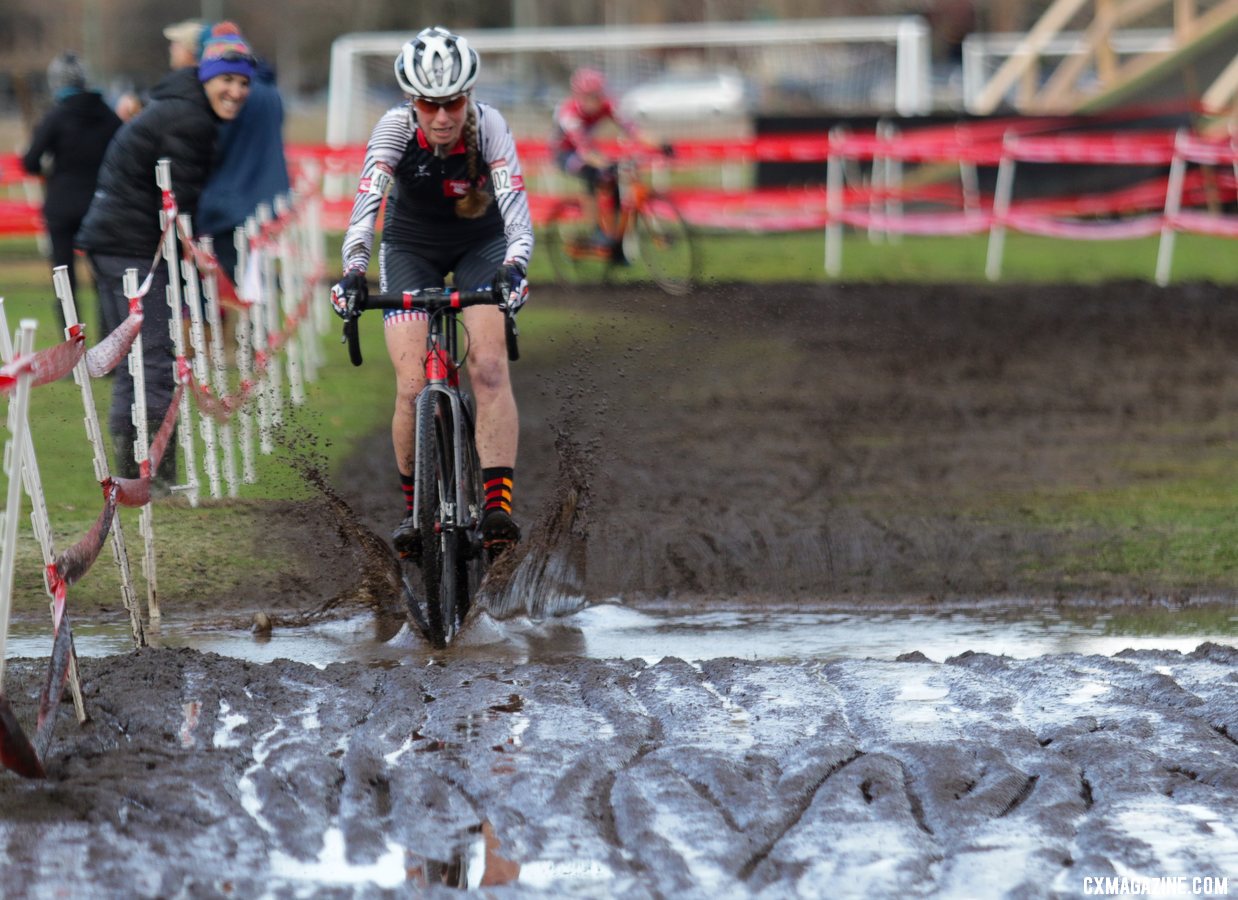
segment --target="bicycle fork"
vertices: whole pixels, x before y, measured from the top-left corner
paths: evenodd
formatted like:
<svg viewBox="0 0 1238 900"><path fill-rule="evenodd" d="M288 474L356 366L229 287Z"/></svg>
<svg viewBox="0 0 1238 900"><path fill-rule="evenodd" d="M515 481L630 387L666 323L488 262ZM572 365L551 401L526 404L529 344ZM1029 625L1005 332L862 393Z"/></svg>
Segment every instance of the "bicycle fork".
<svg viewBox="0 0 1238 900"><path fill-rule="evenodd" d="M452 467L451 485L453 489L451 496L445 496L440 487L441 508L437 527L441 532L458 531L464 539L460 546L466 557L471 558L480 552L481 544L479 532L480 511L470 507L466 471L465 454L470 452L472 429L464 427L465 417L472 423L472 415L465 408L459 388L459 372L449 353L441 347L436 346L427 353L425 364L427 382L417 399L417 430L415 447L423 446L420 430L422 423L435 420L421 415L422 404L435 403L439 394L446 399L452 417L444 432L450 437L451 459L442 461ZM414 509L420 509L422 484L418 479L414 488ZM435 539L441 536L437 534L428 537Z"/></svg>

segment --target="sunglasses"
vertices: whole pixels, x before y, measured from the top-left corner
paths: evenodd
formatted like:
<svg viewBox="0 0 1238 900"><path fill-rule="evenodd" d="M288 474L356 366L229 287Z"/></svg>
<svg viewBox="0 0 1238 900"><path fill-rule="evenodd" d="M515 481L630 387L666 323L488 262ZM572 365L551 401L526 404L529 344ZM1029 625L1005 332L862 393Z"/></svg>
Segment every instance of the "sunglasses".
<svg viewBox="0 0 1238 900"><path fill-rule="evenodd" d="M468 94L462 94L442 100L437 100L420 97L413 98L413 103L418 112L427 118L435 115L439 109L443 109L450 113L456 113L463 109L468 99Z"/></svg>

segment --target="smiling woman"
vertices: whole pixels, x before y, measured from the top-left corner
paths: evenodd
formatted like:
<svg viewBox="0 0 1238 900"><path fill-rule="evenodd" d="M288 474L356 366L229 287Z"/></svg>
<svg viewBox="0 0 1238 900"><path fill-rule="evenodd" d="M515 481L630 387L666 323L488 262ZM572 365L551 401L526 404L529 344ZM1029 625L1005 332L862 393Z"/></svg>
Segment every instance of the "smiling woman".
<svg viewBox="0 0 1238 900"><path fill-rule="evenodd" d="M243 76L229 73L217 76L204 83L204 88L213 112L222 120L229 121L235 118L239 113L249 95L250 87L249 79Z"/></svg>
<svg viewBox="0 0 1238 900"><path fill-rule="evenodd" d="M159 159L170 159L172 187L180 212L195 216L201 191L211 171L220 122L235 118L247 99L255 60L235 25L227 22L215 26L205 44L199 66L176 69L151 91L152 104L118 131L104 156L97 189L75 243L86 250L98 286L103 332L108 333L128 315L128 301L121 286L125 270L135 268L143 279L149 271L162 234L160 225L161 195L154 177ZM165 302L147 302L142 327L148 420L157 426L169 406L175 388L172 344L168 324L171 311ZM109 421L115 454L113 471L124 477L137 476L134 448L136 431L130 412L134 400L133 377L123 366L115 377ZM155 269L147 296L162 299L169 277L165 262ZM166 454L155 481L164 487L176 482L175 454Z"/></svg>
<svg viewBox="0 0 1238 900"><path fill-rule="evenodd" d="M248 96L252 77L255 69L255 61L249 47L233 23L223 22L214 27L209 38L204 42L201 61L198 66L198 76L203 85L214 114L222 120L229 121L236 117Z"/></svg>

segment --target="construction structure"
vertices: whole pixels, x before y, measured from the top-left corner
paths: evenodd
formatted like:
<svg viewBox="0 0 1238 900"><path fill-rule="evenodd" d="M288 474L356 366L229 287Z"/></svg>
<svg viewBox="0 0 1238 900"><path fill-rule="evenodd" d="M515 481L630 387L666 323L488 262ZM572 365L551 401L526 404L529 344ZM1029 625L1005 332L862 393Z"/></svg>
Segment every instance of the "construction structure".
<svg viewBox="0 0 1238 900"><path fill-rule="evenodd" d="M1238 93L1238 0L1055 0L1031 29L1022 35L1005 61L968 102L969 112L988 116L1004 106L1029 114L1097 113L1132 105L1147 105L1183 100L1198 107L1222 129L1238 121L1235 110ZM1142 51L1120 59L1114 41L1119 32L1148 24L1148 20L1171 23L1164 36ZM1066 31L1082 20L1089 22L1081 32L1072 33L1069 52L1055 51Z"/></svg>

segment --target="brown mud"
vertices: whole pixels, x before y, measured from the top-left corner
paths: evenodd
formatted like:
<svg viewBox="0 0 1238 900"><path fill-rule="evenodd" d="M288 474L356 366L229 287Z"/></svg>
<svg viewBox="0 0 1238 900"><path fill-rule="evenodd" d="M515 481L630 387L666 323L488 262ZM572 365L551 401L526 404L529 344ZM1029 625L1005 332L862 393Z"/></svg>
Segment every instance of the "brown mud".
<svg viewBox="0 0 1238 900"><path fill-rule="evenodd" d="M537 301L563 311L567 333L525 335L525 358L513 368L522 421L515 501L527 528L541 516L555 518L566 485L587 505L587 590L590 597L764 596L790 599L859 598L1056 597L1234 596L1232 583L1171 584L1110 575L1076 562L1106 549L1114 536L1102 532L1065 534L1015 515L988 515L1011 496L1121 487L1210 454L1233 436L1238 414L1238 369L1230 363L1238 328L1232 288L1200 284L1162 290L1140 282L1102 286L718 286L684 299L641 291L542 292ZM385 536L401 514L386 433L376 434L336 479L336 488L366 526Z"/></svg>
<svg viewBox="0 0 1238 900"><path fill-rule="evenodd" d="M411 646L404 664L261 665L192 650L157 649L81 661L88 723L63 712L43 783L0 774L0 855L5 895L188 896L449 896L448 883L486 887L490 896L662 897L1085 896L1092 877L1238 877L1238 652L1232 647L1009 659L981 647L940 662L913 652L895 661L855 658L798 662L565 659L520 663ZM1071 564L1113 544L1109 532L1064 534L1007 512L1010 497L1127 485L1218 454L1238 424L1238 308L1231 288L1194 284L1166 290L1135 284L1079 286L718 286L681 299L645 290L542 292L533 300L559 312L554 332L527 327L514 375L523 424L515 493L530 555L584 554L580 590L589 598L684 606L964 601L1006 597L1037 603L1207 599L1233 605L1230 583L1161 584ZM280 627L359 608L391 611L395 578L382 540L401 515L388 435L369 438L313 503L273 508L264 541L298 541L302 565L254 593L187 598L189 608ZM4 688L22 718L35 707L45 660L11 662ZM515 606L511 592L494 600L508 614Z"/></svg>

